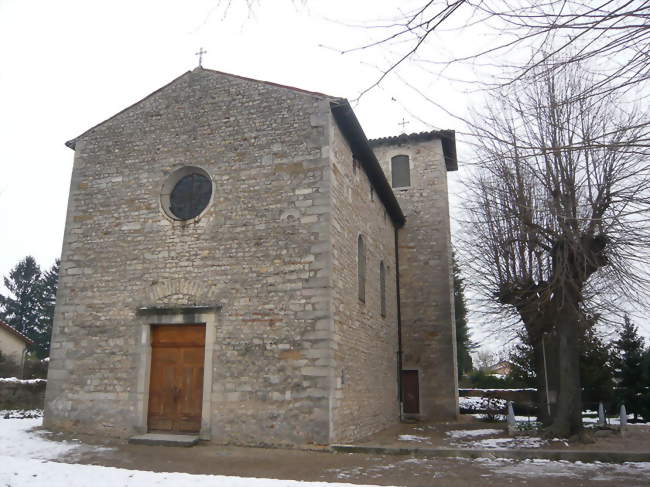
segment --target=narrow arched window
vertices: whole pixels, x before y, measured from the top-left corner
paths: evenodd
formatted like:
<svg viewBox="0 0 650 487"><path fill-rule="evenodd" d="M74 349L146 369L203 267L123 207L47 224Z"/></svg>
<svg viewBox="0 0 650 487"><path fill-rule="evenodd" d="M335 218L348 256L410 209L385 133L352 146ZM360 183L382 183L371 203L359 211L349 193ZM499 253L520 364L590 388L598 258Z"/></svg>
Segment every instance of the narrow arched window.
<svg viewBox="0 0 650 487"><path fill-rule="evenodd" d="M398 155L391 158L391 166L392 188L408 187L411 186L410 169L410 163L409 156L405 155Z"/></svg>
<svg viewBox="0 0 650 487"><path fill-rule="evenodd" d="M366 253L365 244L363 236L359 235L358 240L358 296L360 301L365 302L365 292L366 270Z"/></svg>
<svg viewBox="0 0 650 487"><path fill-rule="evenodd" d="M380 312L382 317L386 317L386 285L385 266L383 261L381 261L379 270L380 290Z"/></svg>

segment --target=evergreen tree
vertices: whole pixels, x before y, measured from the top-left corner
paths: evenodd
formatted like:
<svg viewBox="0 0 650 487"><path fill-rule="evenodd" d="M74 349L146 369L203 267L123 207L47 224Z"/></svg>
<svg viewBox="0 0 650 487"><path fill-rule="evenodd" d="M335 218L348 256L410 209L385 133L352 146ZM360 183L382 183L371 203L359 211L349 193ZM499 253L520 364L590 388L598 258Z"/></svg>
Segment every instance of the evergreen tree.
<svg viewBox="0 0 650 487"><path fill-rule="evenodd" d="M467 308L464 294L465 288L464 281L460 273L460 270L454 255L452 255L454 286L454 300L457 350L457 360L458 374L459 378L471 371L473 367L470 351L477 347L471 340L468 327L467 318Z"/></svg>
<svg viewBox="0 0 650 487"><path fill-rule="evenodd" d="M59 262L58 258L49 270L43 273L33 257L28 256L16 265L4 279L4 283L9 292L6 296L0 294L0 318L35 342L30 348L40 358L48 357L49 353L52 325L58 280Z"/></svg>
<svg viewBox="0 0 650 487"><path fill-rule="evenodd" d="M510 351L508 360L512 366L508 377L514 382L529 387L537 387L534 356L534 351L525 332L518 333L519 340Z"/></svg>
<svg viewBox="0 0 650 487"><path fill-rule="evenodd" d="M642 410L642 397L647 390L643 383L644 375L643 367L644 349L644 339L639 336L637 327L631 322L630 317L626 315L617 340L613 341L614 352L615 377L617 381L617 397L620 403L625 404L627 412L634 414L635 421Z"/></svg>
<svg viewBox="0 0 650 487"><path fill-rule="evenodd" d="M580 378L582 386L582 398L584 403L597 403L601 401L606 402L612 400L614 383L613 378L612 358L608 348L597 335L592 326L581 333L580 342ZM509 359L512 365L509 376L514 382L524 384L528 387L536 387L536 373L533 348L528 339L527 335L521 332L518 336L519 341L511 351ZM552 360L550 346L547 342L548 361ZM548 363L550 375L552 372L552 364Z"/></svg>
<svg viewBox="0 0 650 487"><path fill-rule="evenodd" d="M650 346L644 352L642 363L642 389L641 393L639 413L647 423L650 421Z"/></svg>
<svg viewBox="0 0 650 487"><path fill-rule="evenodd" d="M43 274L40 283L41 288L40 305L40 319L38 324L35 328L33 338L35 342L34 347L38 357L42 359L49 356L49 352L57 290L59 273L60 260L57 258L51 268Z"/></svg>
<svg viewBox="0 0 650 487"><path fill-rule="evenodd" d="M588 408L596 409L599 401L606 403L613 399L614 385L614 371L612 365L612 358L609 349L596 334L593 328L590 328L585 331L580 340L580 375L583 392L583 403L591 403Z"/></svg>
<svg viewBox="0 0 650 487"><path fill-rule="evenodd" d="M10 271L9 276L4 278L4 285L9 291L9 296L0 295L0 317L18 331L32 338L32 330L37 327L40 320L41 306L41 270L33 256L27 256Z"/></svg>

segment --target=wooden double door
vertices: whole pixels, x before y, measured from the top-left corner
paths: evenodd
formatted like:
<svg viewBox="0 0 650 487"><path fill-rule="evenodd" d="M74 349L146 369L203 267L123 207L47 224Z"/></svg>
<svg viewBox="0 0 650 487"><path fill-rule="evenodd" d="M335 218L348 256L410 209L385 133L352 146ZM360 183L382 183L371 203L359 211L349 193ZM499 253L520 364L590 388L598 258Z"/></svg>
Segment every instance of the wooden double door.
<svg viewBox="0 0 650 487"><path fill-rule="evenodd" d="M148 424L149 431L158 431L184 433L194 433L200 431L203 393L203 381L205 341L205 325L153 325L151 336L152 348L149 391Z"/></svg>

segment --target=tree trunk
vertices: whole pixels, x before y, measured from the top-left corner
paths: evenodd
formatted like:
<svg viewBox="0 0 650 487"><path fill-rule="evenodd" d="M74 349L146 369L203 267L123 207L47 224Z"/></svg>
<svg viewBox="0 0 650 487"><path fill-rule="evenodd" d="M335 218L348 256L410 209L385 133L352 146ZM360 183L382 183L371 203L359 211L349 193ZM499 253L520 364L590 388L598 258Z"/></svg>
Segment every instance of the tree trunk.
<svg viewBox="0 0 650 487"><path fill-rule="evenodd" d="M557 406L554 412L552 424L547 430L550 435L566 438L581 433L582 429L582 408L579 363L579 336L578 329L579 323L577 306L567 303L563 307L563 312L558 315L564 318L557 323L557 339L558 389Z"/></svg>

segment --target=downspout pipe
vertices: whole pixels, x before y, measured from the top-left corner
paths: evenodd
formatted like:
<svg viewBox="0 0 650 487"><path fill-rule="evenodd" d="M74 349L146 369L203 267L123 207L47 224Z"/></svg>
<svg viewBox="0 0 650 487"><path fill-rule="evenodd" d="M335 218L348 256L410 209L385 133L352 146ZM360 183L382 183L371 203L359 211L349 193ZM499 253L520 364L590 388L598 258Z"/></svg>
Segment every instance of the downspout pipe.
<svg viewBox="0 0 650 487"><path fill-rule="evenodd" d="M399 406L400 422L403 418L402 385L402 340L401 317L401 299L400 295L399 264L399 248L398 229L395 225L394 230L395 263L396 298L397 326L398 346L397 357L398 402Z"/></svg>

